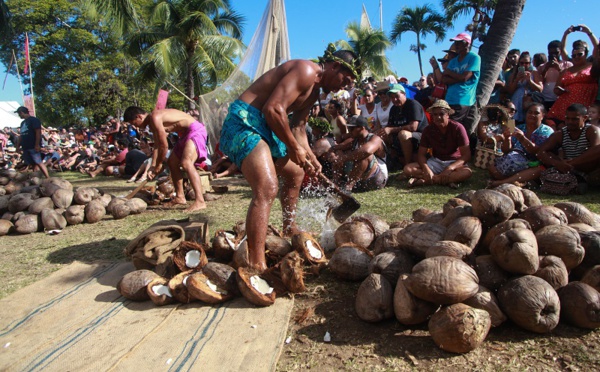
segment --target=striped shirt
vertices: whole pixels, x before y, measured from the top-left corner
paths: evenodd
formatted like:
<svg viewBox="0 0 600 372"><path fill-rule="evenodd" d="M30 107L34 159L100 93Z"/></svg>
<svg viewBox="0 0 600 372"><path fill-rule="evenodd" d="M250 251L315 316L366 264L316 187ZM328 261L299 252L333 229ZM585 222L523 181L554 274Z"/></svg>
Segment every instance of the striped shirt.
<svg viewBox="0 0 600 372"><path fill-rule="evenodd" d="M569 134L566 126L562 128L562 147L564 152L564 156L566 160L568 160L576 158L583 154L589 147L589 142L587 138L586 133L587 129L591 126L589 123L586 123L577 137L573 139Z"/></svg>

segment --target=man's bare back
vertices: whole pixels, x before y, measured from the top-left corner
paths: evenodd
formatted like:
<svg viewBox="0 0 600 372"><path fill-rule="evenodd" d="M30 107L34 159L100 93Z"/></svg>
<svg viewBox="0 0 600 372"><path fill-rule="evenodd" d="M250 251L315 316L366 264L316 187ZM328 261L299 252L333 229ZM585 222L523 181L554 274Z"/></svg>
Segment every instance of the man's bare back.
<svg viewBox="0 0 600 372"><path fill-rule="evenodd" d="M190 127L192 123L196 121L193 117L186 113L175 109L164 109L160 110L157 110L148 115L144 121L144 125L149 125L151 129L158 129L161 125L166 132L170 133L174 132L179 133L184 132Z"/></svg>

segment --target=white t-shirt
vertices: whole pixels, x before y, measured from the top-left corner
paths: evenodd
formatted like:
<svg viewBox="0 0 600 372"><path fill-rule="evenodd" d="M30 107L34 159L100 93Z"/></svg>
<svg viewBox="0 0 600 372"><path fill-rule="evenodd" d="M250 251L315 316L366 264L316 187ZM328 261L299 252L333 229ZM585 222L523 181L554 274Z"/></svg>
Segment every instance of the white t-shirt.
<svg viewBox="0 0 600 372"><path fill-rule="evenodd" d="M381 103L377 103L375 111L376 111L376 117L377 119L380 123L381 128L382 128L386 127L388 123L389 115L392 105L393 106L392 102L389 102L387 107L384 110L381 106Z"/></svg>
<svg viewBox="0 0 600 372"><path fill-rule="evenodd" d="M360 111L360 116L366 118L369 125L369 131L371 131L372 132L375 128L375 123L377 119L377 105L375 105L370 113L369 112L366 106L367 105L358 105L358 107L357 107ZM388 111L388 115L389 117L389 113Z"/></svg>

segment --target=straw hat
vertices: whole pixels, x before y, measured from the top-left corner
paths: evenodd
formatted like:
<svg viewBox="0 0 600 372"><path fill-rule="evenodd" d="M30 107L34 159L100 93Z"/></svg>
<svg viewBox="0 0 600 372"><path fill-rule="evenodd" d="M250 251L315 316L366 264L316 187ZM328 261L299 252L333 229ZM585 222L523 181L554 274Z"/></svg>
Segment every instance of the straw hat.
<svg viewBox="0 0 600 372"><path fill-rule="evenodd" d="M455 112L445 100L438 99L434 104L427 109L427 110L431 114L434 108L439 108L446 109L450 115L454 114Z"/></svg>

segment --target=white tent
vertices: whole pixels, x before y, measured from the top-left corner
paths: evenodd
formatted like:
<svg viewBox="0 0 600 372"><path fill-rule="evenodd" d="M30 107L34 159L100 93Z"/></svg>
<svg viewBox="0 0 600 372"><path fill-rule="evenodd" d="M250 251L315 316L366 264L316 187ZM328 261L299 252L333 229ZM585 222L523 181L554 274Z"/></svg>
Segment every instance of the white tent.
<svg viewBox="0 0 600 372"><path fill-rule="evenodd" d="M21 106L18 102L14 101L0 101L0 130L6 127L15 128L19 128L22 121L16 113L13 112L17 110L17 108Z"/></svg>

